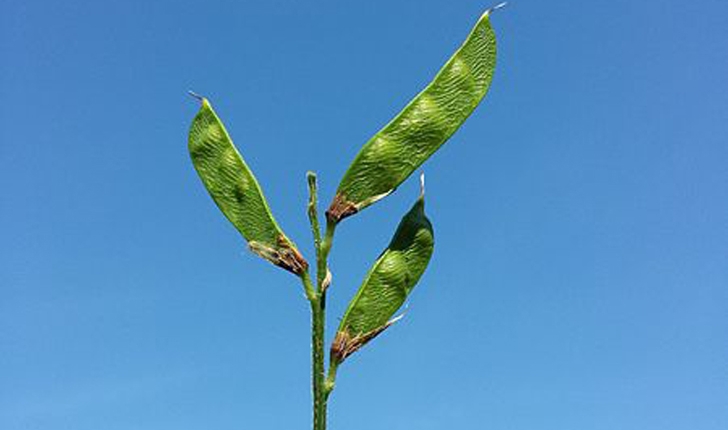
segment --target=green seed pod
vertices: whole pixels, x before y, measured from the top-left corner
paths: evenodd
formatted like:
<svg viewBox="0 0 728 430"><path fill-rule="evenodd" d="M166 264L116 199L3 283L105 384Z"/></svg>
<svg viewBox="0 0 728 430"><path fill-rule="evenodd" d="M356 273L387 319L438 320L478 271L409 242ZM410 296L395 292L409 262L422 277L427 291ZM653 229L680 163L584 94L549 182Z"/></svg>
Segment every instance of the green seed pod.
<svg viewBox="0 0 728 430"><path fill-rule="evenodd" d="M474 110L488 90L496 63L496 39L489 21L490 9L483 14L465 41L438 73L432 82L407 105L399 114L364 145L343 177L326 215L333 224L359 211L391 193L448 140Z"/></svg>
<svg viewBox="0 0 728 430"><path fill-rule="evenodd" d="M421 196L400 223L390 243L371 268L356 295L351 302L341 322L331 348L331 358L334 363L341 362L396 321L391 319L404 302L426 269L434 249L434 235L432 227L424 212L424 196Z"/></svg>
<svg viewBox="0 0 728 430"><path fill-rule="evenodd" d="M214 111L207 99L194 95L202 101L201 107L191 125L188 142L190 155L197 172L212 198L223 213L248 242L249 246L252 251L276 265L298 275L307 270L308 265L291 240L287 238L273 217L259 184L239 153L221 121Z"/></svg>

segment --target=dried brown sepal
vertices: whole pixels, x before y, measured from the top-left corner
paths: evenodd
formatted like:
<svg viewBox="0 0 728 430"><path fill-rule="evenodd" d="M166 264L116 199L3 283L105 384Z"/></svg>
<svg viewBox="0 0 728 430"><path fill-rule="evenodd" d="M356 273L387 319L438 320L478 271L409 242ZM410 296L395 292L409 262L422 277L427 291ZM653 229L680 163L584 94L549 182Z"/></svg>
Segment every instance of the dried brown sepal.
<svg viewBox="0 0 728 430"><path fill-rule="evenodd" d="M368 332L353 336L346 331L339 331L336 335L331 347L330 356L331 360L341 364L345 359L358 350L367 343L383 332L388 328L401 319L402 315L389 321L384 325L378 328Z"/></svg>
<svg viewBox="0 0 728 430"><path fill-rule="evenodd" d="M353 202L347 201L345 197L339 194L336 194L329 208L326 212L327 219L331 222L336 223L349 216L356 214L359 209Z"/></svg>
<svg viewBox="0 0 728 430"><path fill-rule="evenodd" d="M251 251L274 264L275 265L295 274L300 275L308 269L308 263L296 248L292 246L290 242L283 236L279 236L278 241L278 247L274 248L258 242L253 241L249 242L249 247Z"/></svg>

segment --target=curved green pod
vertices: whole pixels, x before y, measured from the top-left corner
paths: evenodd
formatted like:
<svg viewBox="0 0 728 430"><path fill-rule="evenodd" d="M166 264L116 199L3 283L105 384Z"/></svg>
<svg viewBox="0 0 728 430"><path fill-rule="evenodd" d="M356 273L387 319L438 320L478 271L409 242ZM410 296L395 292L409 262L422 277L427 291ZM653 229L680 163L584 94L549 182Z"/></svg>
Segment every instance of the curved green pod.
<svg viewBox="0 0 728 430"><path fill-rule="evenodd" d="M308 265L293 243L283 232L273 217L266 200L256 179L236 148L224 126L207 99L200 97L201 106L191 125L188 143L191 158L197 172L212 198L223 213L248 242L251 250L276 265L299 275L307 269Z"/></svg>
<svg viewBox="0 0 728 430"><path fill-rule="evenodd" d="M371 268L356 295L350 303L341 322L331 349L331 359L338 364L393 323L392 317L403 304L423 274L431 258L434 247L434 233L430 222L424 212L424 196L421 196L401 221L390 243Z"/></svg>
<svg viewBox="0 0 728 430"><path fill-rule="evenodd" d="M465 41L441 69L432 82L409 103L399 114L364 145L343 177L326 215L333 224L361 210L391 193L448 140L474 110L488 90L494 71L496 60L496 39L489 20L491 9L483 14Z"/></svg>

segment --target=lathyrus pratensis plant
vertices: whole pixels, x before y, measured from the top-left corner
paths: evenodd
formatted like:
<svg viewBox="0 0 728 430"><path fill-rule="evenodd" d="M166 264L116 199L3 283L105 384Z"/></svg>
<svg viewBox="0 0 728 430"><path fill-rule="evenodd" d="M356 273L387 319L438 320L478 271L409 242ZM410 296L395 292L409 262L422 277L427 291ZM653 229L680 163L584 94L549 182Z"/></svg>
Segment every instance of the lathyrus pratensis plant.
<svg viewBox="0 0 728 430"><path fill-rule="evenodd" d="M389 195L447 141L474 110L488 90L496 62L496 39L489 20L490 13L500 5L483 13L464 42L425 89L421 92L392 120L364 145L346 172L326 213L326 227L322 238L317 209L317 182L315 173L307 173L309 193L308 212L316 252L315 283L312 279L310 265L275 220L258 182L234 145L223 124L207 99L194 94L201 102L201 108L193 120L189 135L189 149L192 161L202 181L218 207L246 240L251 251L274 264L294 274L301 281L312 312L313 429L325 430L327 401L334 388L338 368L344 361L396 321L394 317L424 272L433 253L434 237L432 226L424 212L424 189L408 213L404 215L389 244L375 261L344 314L330 348L328 373L325 368L324 348L325 304L332 277L327 262L337 226L344 220Z"/></svg>

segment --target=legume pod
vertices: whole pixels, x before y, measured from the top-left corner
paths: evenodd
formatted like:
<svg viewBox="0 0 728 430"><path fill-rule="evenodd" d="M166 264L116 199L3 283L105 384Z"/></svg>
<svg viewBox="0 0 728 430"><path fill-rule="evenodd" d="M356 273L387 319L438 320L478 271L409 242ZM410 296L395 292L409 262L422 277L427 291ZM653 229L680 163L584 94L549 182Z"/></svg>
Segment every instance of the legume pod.
<svg viewBox="0 0 728 430"><path fill-rule="evenodd" d="M395 321L390 319L402 305L415 286L426 269L434 249L434 235L432 226L424 212L424 196L421 196L401 221L390 243L371 268L356 295L350 303L337 331L331 350L331 357L334 362L339 363L376 336Z"/></svg>
<svg viewBox="0 0 728 430"><path fill-rule="evenodd" d="M200 97L201 106L192 123L189 134L189 151L196 170L210 195L223 213L248 242L251 250L276 265L299 275L307 269L308 265L293 243L283 232L273 217L258 182L234 145L224 126L207 99Z"/></svg>
<svg viewBox="0 0 728 430"><path fill-rule="evenodd" d="M496 39L489 20L491 9L483 14L465 41L438 73L432 82L409 103L399 114L364 145L343 177L332 203L327 212L328 219L335 223L359 211L391 193L437 150L441 147L470 115L485 95L489 87L496 63Z"/></svg>

